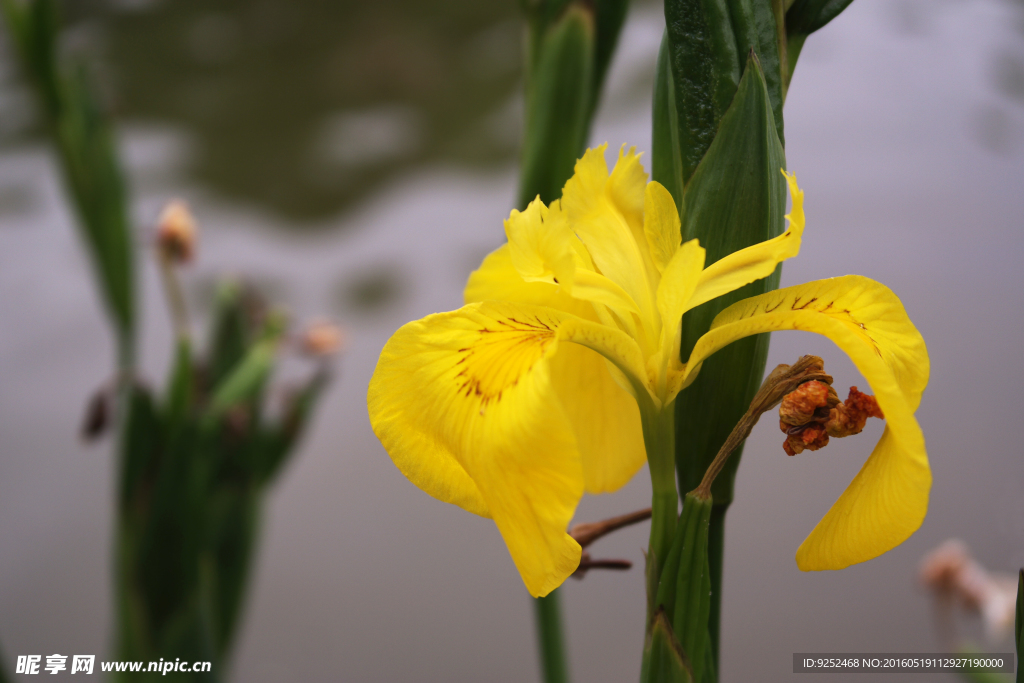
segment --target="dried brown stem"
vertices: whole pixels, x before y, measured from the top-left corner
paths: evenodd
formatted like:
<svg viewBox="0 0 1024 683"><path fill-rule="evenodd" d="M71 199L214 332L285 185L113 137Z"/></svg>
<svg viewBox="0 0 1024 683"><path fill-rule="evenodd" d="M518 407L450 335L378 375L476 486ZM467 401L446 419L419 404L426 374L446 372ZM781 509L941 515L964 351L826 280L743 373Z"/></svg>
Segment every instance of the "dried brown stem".
<svg viewBox="0 0 1024 683"><path fill-rule="evenodd" d="M786 394L791 392L804 382L812 380L819 380L831 385L833 378L824 372L822 359L815 356L805 355L792 365L779 365L770 373L755 396L749 408L731 432L706 472L700 484L693 492L697 497L707 499L710 495L711 485L731 454L749 435L761 415L777 406Z"/></svg>
<svg viewBox="0 0 1024 683"><path fill-rule="evenodd" d="M569 535L573 537L584 549L598 539L618 529L650 519L652 512L652 508L646 508L634 512L596 522L577 524L569 531Z"/></svg>

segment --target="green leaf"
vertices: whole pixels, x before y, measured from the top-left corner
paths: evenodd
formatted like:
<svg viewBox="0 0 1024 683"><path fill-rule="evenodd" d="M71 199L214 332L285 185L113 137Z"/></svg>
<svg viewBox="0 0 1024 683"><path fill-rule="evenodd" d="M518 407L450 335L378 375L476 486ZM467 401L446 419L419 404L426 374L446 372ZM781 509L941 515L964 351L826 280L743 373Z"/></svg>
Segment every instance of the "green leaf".
<svg viewBox="0 0 1024 683"><path fill-rule="evenodd" d="M822 28L843 11L853 0L795 0L786 13L786 30L788 35L799 35L806 36Z"/></svg>
<svg viewBox="0 0 1024 683"><path fill-rule="evenodd" d="M668 187L680 183L687 184L715 138L722 118L731 105L750 55L759 58L774 115L777 136L783 141L783 84L776 18L770 2L757 0L666 0L665 7L667 48L666 69L660 67L655 96L655 157L668 151L657 138L665 139L659 132L658 118L665 115L659 110L669 98L675 104L676 140L682 176L670 179L656 171L654 177ZM671 72L671 96L664 92L663 74Z"/></svg>
<svg viewBox="0 0 1024 683"><path fill-rule="evenodd" d="M178 338L176 342L175 357L168 384L168 391L165 410L167 425L174 425L180 424L190 412L194 403L194 384L195 372L192 357L191 343L188 339Z"/></svg>
<svg viewBox="0 0 1024 683"><path fill-rule="evenodd" d="M53 0L32 0L20 7L12 0L4 0L3 10L21 60L38 95L47 120L47 129L57 149L65 185L75 205L80 230L92 259L103 298L114 323L119 342L122 367L130 367L134 354L134 267L125 188L109 119L99 105L91 79L80 63L64 69L58 61L56 8Z"/></svg>
<svg viewBox="0 0 1024 683"><path fill-rule="evenodd" d="M669 57L668 35L663 35L657 60L655 81L652 128L652 143L654 151L652 161L652 177L663 185L670 192L677 207L682 207L685 175L678 121L678 113L675 96L675 87Z"/></svg>
<svg viewBox="0 0 1024 683"><path fill-rule="evenodd" d="M678 569L675 578L666 573L662 582L675 580L676 584L673 624L675 634L692 662L694 681L704 681L710 646L708 634L708 622L711 600L710 575L708 565L708 531L712 505L712 498L702 499L689 492L684 498L683 508L678 526L682 532L677 537L680 542Z"/></svg>
<svg viewBox="0 0 1024 683"><path fill-rule="evenodd" d="M560 198L563 185L572 175L574 166L584 148L589 128L592 102L595 53L595 30L593 14L573 4L557 22L539 29L531 27L531 58L527 72L525 133L521 167L519 207L523 208L538 195L547 203Z"/></svg>
<svg viewBox="0 0 1024 683"><path fill-rule="evenodd" d="M236 366L245 354L252 340L252 334L245 292L240 284L232 281L223 283L218 289L208 345L205 379L207 386L217 386Z"/></svg>
<svg viewBox="0 0 1024 683"><path fill-rule="evenodd" d="M265 428L260 434L259 453L252 456L260 465L256 473L257 482L267 483L276 477L292 452L305 430L311 416L323 395L328 382L328 375L324 372L318 372L311 380L289 399L279 423Z"/></svg>
<svg viewBox="0 0 1024 683"><path fill-rule="evenodd" d="M787 63L784 78L784 87L788 89L797 62L806 38L812 33L822 28L838 15L850 4L853 0L796 0L785 13L786 55Z"/></svg>
<svg viewBox="0 0 1024 683"><path fill-rule="evenodd" d="M682 209L683 241L697 238L706 250L708 265L731 253L783 233L786 184L780 170L786 166L783 148L775 132L772 108L758 64L751 57L732 106L722 120L717 137L686 188ZM677 451L676 460L681 492L696 488L721 445L748 407L761 382L768 348L768 335L757 335L732 344L705 361L697 379L676 399ZM682 320L682 357L685 361L698 338L707 331L714 316L734 302L778 287L779 270L770 277L753 283L688 312ZM717 504L726 505L732 501L734 476L740 459L738 449L715 481L712 492Z"/></svg>
<svg viewBox="0 0 1024 683"><path fill-rule="evenodd" d="M641 683L693 683L700 680L695 677L686 654L674 633L671 625L664 611L658 611L655 616L650 633L648 637L643 656L641 674Z"/></svg>
<svg viewBox="0 0 1024 683"><path fill-rule="evenodd" d="M120 459L119 505L123 511L144 488L143 483L147 471L158 459L162 429L160 417L152 398L147 390L135 384L127 389L125 402L127 409L120 446Z"/></svg>
<svg viewBox="0 0 1024 683"><path fill-rule="evenodd" d="M678 521L673 541L660 576L653 608L655 618L651 623L651 629L658 628L658 617L664 617L669 626L666 632L673 637L662 636L663 644L672 646L652 650L652 664L668 661L678 642L678 651L684 654L685 667L695 681L705 682L714 678L708 627L711 599L710 576L708 566L708 528L713 505L711 498L699 498L691 492L684 497L683 508ZM649 677L650 681L663 680Z"/></svg>
<svg viewBox="0 0 1024 683"><path fill-rule="evenodd" d="M251 400L261 393L273 368L277 343L277 339L265 339L256 343L236 366L213 390L206 413L206 419L212 421L222 417L226 411L235 406Z"/></svg>

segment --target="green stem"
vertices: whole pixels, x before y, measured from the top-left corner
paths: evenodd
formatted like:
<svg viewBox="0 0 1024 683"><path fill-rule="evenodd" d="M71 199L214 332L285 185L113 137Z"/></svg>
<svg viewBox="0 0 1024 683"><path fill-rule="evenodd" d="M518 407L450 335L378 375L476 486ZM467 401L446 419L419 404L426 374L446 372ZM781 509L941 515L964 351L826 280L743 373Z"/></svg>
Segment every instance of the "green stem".
<svg viewBox="0 0 1024 683"><path fill-rule="evenodd" d="M644 439L652 484L652 520L649 550L656 562L656 570L653 577L655 587L673 541L678 514L678 494L676 485L674 456L675 450L674 406L670 404L657 411L651 406L641 406L641 416Z"/></svg>
<svg viewBox="0 0 1024 683"><path fill-rule="evenodd" d="M554 589L548 596L535 599L535 613L543 679L543 683L568 683L569 677L562 632L560 600L558 589Z"/></svg>
<svg viewBox="0 0 1024 683"><path fill-rule="evenodd" d="M725 515L728 508L728 504L712 506L709 528L708 547L708 556L711 586L711 599L708 625L715 671L719 670L721 607L724 551L724 529Z"/></svg>

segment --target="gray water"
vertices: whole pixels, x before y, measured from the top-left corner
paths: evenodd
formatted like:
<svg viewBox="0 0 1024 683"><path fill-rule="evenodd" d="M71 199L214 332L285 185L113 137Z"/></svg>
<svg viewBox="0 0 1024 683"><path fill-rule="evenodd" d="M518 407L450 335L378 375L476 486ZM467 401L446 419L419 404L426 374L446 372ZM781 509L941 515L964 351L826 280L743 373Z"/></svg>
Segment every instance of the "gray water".
<svg viewBox="0 0 1024 683"><path fill-rule="evenodd" d="M857 0L838 20L807 42L786 105L787 161L805 189L808 223L802 253L784 268L783 286L853 272L877 279L895 290L928 343L933 377L917 415L928 441L935 482L927 521L909 541L876 560L838 572L802 574L793 561L795 549L857 472L881 428L796 458L784 457L778 430L766 419L748 441L727 528L721 681L789 681L793 651L939 651L930 600L915 580L920 557L947 537L964 538L984 565L1007 573L1024 564L1024 460L1019 443L1023 289L1019 284L1024 254L1024 5L1003 1ZM387 142L396 136L410 147L447 150L416 112L430 107L412 100L382 105L369 96L329 118L320 139L333 167L374 175L361 189L316 202L317 211L296 210L308 189L269 193L273 178L234 185L204 168L204 134L187 119L142 112L126 118L122 145L132 172L140 253L161 204L174 195L189 199L204 228L199 261L186 275L191 299L201 313L208 285L223 273L243 273L292 310L297 324L324 313L340 321L350 337L334 384L301 450L270 496L254 584L230 679L237 681L536 681L531 603L492 523L426 497L398 473L369 429L363 397L378 353L389 335L406 321L459 306L467 272L503 240L502 226L515 192L514 141L494 145L487 158L422 151L412 160ZM12 134L0 154L0 495L0 639L9 662L18 654L108 654L111 640L110 584L113 468L109 442L85 447L76 436L85 400L110 374L114 349L49 154L29 137ZM642 574L634 571L590 575L562 590L575 681L598 683L636 680L644 619ZM649 91L662 20L654 6L638 6L627 26L592 142L650 146ZM170 333L153 266L144 268L144 369L155 380L165 373ZM865 385L850 363L825 338L790 332L773 337L769 366L809 353L821 354L839 386ZM622 492L583 500L576 518L588 521L649 505L649 483L643 471ZM518 126L514 84L473 110L476 121L498 139ZM640 563L648 529L641 525L600 541L594 552ZM0 92L0 111L19 111L15 87ZM330 144L330 137L367 140L365 150ZM980 639L977 622L963 618L960 632ZM890 681L943 680L929 675L888 675ZM502 17L483 17L496 23L490 42L507 30ZM1008 651L1010 643L977 641L986 648ZM282 166L281 185L296 174Z"/></svg>

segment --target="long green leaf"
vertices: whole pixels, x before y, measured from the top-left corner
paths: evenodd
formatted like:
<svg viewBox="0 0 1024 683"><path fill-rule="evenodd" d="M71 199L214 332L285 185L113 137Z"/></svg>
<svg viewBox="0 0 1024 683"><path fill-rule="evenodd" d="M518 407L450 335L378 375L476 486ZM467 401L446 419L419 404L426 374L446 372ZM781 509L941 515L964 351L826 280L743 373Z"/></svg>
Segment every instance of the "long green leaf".
<svg viewBox="0 0 1024 683"><path fill-rule="evenodd" d="M641 675L641 683L694 683L700 680L694 677L690 661L674 633L668 618L662 610L655 615L651 631L647 639L642 662Z"/></svg>
<svg viewBox="0 0 1024 683"><path fill-rule="evenodd" d="M79 227L94 265L101 292L113 321L119 342L122 367L130 366L134 355L134 264L123 176L115 148L113 131L109 119L100 106L90 77L79 63L65 69L58 61L56 8L53 0L31 0L22 7L13 0L3 0L3 11L21 60L39 97L49 133L58 152L63 178L76 210Z"/></svg>
<svg viewBox="0 0 1024 683"><path fill-rule="evenodd" d="M698 498L692 492L685 496L679 526L683 529L677 574L673 577L666 575L662 581L676 581L675 602L673 613L673 630L691 661L695 681L704 682L710 647L708 629L708 622L711 600L711 588L708 564L708 528L712 507L712 500Z"/></svg>
<svg viewBox="0 0 1024 683"><path fill-rule="evenodd" d="M682 173L681 183L687 184L716 137L722 118L731 105L750 55L755 55L759 60L774 115L777 136L783 141L783 83L776 17L770 2L759 0L666 0L665 7L668 69L659 68L659 79L655 96L655 117L664 116L658 109L664 105L665 96L659 93L662 75L670 70L673 84L671 99L675 106L676 140ZM669 179L655 171L655 178L668 187L679 182L678 178ZM661 143L655 142L655 157L666 152ZM663 137L655 124L655 137Z"/></svg>
<svg viewBox="0 0 1024 683"><path fill-rule="evenodd" d="M560 198L563 185L573 172L573 168L586 143L593 95L595 35L594 16L583 8L573 5L560 19L539 35L530 35L535 44L527 81L525 135L521 169L519 207L523 208L538 195L547 203Z"/></svg>
<svg viewBox="0 0 1024 683"><path fill-rule="evenodd" d="M738 250L781 234L784 228L785 182L780 170L785 167L785 156L775 131L772 110L765 84L756 60L751 57L733 105L723 118L719 133L687 188L683 204L683 240L698 239L707 251L708 265ZM705 361L695 382L680 394L676 402L677 464L681 492L694 489L727 436L747 408L762 379L768 344L768 335L761 335L736 342ZM778 287L779 270L773 276L753 283L687 313L682 322L682 357L685 361L697 339L707 331L714 316L734 302ZM712 492L717 505L731 503L734 474L740 458L737 450L715 482Z"/></svg>

